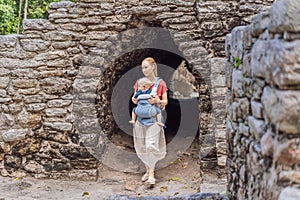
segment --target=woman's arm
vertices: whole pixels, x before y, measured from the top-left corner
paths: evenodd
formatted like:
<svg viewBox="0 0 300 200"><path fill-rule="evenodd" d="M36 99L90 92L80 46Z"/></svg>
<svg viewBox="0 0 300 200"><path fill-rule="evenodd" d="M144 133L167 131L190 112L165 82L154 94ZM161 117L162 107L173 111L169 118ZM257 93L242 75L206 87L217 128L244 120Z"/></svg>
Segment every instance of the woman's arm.
<svg viewBox="0 0 300 200"><path fill-rule="evenodd" d="M137 104L138 103L138 99L134 98L135 95L137 91L134 90L134 93L131 99L134 104Z"/></svg>
<svg viewBox="0 0 300 200"><path fill-rule="evenodd" d="M159 103L163 106L166 106L168 103L167 92L165 92L164 94L163 92L162 98Z"/></svg>

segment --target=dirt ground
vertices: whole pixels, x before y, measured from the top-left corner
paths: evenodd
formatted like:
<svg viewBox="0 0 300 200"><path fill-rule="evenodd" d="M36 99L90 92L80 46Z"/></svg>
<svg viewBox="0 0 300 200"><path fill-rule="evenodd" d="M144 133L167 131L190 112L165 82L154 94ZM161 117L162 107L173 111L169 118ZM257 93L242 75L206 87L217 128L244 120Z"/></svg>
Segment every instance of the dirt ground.
<svg viewBox="0 0 300 200"><path fill-rule="evenodd" d="M99 167L99 176L98 180L93 182L85 181L36 179L31 177L15 178L17 177L0 177L0 200L20 199L24 200L43 199L105 199L113 195L128 195L133 197L150 196L178 196L186 194L192 194L202 192L225 193L226 178L222 177L216 177L213 173L203 175L206 177L200 177L200 168L198 156L199 148L197 141L195 139L191 146L175 160L171 161L167 166L156 170L156 185L151 189L140 180L144 169L142 165L134 158L130 161L131 166L129 170L119 171L103 165ZM116 134L112 139L116 145L120 145L120 148L125 148L129 151L134 151L131 138L123 135ZM118 165L122 168L128 167L126 160L119 160ZM134 170L139 173L129 172Z"/></svg>

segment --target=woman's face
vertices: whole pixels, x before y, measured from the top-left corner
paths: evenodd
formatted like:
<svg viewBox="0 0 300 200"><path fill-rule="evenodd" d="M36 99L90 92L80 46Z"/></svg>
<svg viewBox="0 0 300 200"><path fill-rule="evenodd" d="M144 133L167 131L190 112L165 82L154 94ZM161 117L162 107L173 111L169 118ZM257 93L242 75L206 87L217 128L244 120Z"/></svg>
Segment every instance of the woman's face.
<svg viewBox="0 0 300 200"><path fill-rule="evenodd" d="M150 63L147 61L143 61L142 64L142 70L143 74L147 77L151 75L153 72L154 74L154 66Z"/></svg>

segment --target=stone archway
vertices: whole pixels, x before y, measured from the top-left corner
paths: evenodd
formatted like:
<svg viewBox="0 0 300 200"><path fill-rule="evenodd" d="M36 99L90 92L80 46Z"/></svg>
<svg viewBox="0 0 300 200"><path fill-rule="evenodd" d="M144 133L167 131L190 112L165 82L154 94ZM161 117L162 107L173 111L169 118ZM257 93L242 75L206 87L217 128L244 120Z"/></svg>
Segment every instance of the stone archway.
<svg viewBox="0 0 300 200"><path fill-rule="evenodd" d="M201 120L192 128L199 130L201 143L211 142L206 145L204 161L216 164L216 155L214 134L207 135L213 138L209 140L205 136L208 131L210 120L211 106L209 94L209 77L202 75L196 67L200 68L205 60L198 55L199 52L196 46L191 52L186 53L189 59L185 59L175 42L169 30L161 28L150 28L128 30L114 38L112 41L112 46L108 48L108 54L113 56L109 56L104 65L104 70L99 82L97 89L97 99L96 105L98 112L99 122L103 130L105 137L109 138L112 133L116 131L118 126L121 130L125 128L126 132L132 132L128 124L129 118L129 113L128 108L123 111L128 116L124 122L126 123L125 127L121 127L115 123L114 117L111 108L111 100L114 87L122 76L140 64L143 58L150 56L154 57L158 63L168 66L175 71L184 59L187 65L183 68L183 73L189 72L193 79L193 83L185 83L192 85L196 88L197 100L197 109L199 113L196 120ZM198 43L181 33L181 49L190 44L194 45ZM176 135L178 127L170 125L167 132L173 129L173 135ZM173 73L167 73L165 79L170 82ZM180 124L180 114L172 119ZM171 111L175 104L170 102L169 107ZM129 84L128 90L132 89L134 82ZM129 96L124 104L129 104ZM123 42L124 36L129 45ZM141 73L134 77L142 77ZM147 43L140 46L139 42ZM212 164L207 165L211 170ZM128 52L126 48L134 50ZM113 54L118 54L121 56L116 56ZM186 99L181 102L187 101L187 97ZM203 56L207 56L202 52ZM119 50L119 53L114 52Z"/></svg>

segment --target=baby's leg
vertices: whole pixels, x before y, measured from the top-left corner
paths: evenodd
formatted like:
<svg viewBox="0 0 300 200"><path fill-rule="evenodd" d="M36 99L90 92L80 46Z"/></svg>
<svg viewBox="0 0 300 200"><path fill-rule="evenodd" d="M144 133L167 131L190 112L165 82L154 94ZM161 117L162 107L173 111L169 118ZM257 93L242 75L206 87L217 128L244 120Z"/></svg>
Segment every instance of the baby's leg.
<svg viewBox="0 0 300 200"><path fill-rule="evenodd" d="M164 125L162 122L162 114L160 113L158 114L157 115L157 124L161 126L165 126Z"/></svg>
<svg viewBox="0 0 300 200"><path fill-rule="evenodd" d="M132 111L132 120L128 122L130 123L133 123L133 125L136 121L136 115L134 111Z"/></svg>

